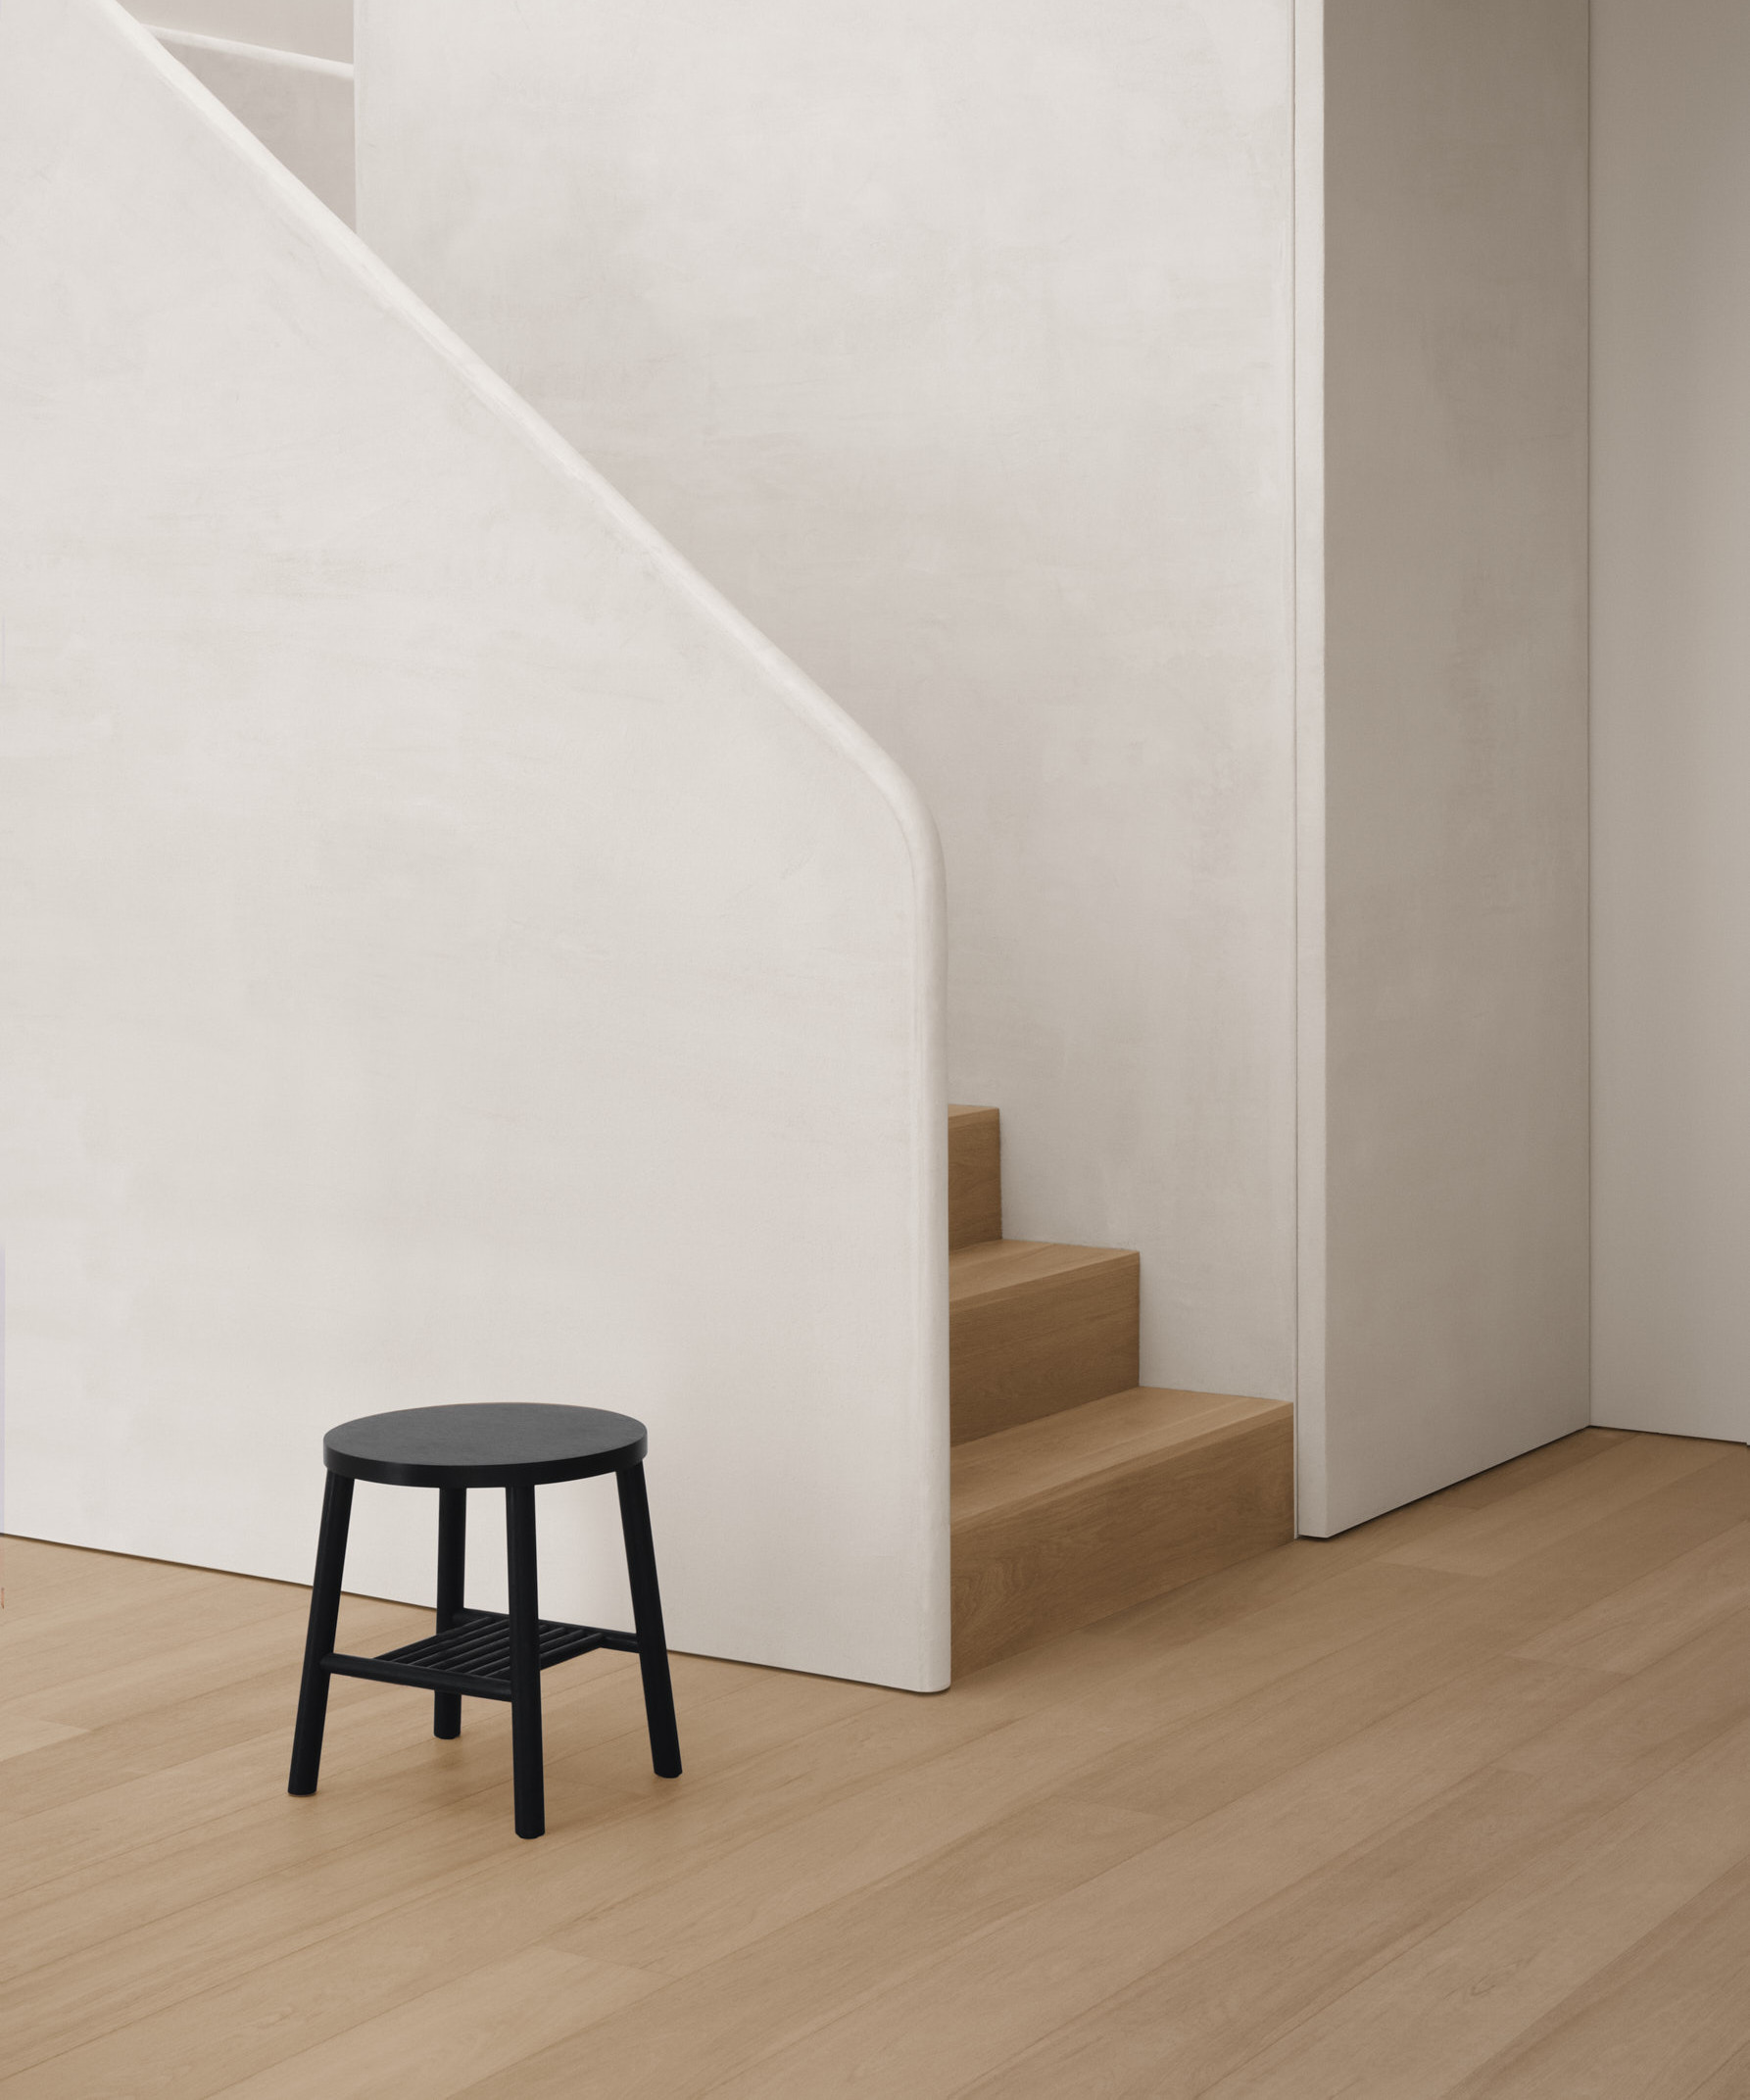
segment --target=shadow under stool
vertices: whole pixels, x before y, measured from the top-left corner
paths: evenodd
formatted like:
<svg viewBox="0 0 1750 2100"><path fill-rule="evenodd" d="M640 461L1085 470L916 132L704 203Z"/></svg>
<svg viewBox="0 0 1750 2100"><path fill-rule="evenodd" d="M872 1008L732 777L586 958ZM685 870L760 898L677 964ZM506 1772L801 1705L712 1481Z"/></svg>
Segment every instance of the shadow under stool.
<svg viewBox="0 0 1750 2100"><path fill-rule="evenodd" d="M364 1417L332 1429L323 1440L326 1482L288 1788L296 1796L316 1789L330 1679L338 1674L433 1691L435 1736L459 1736L463 1696L508 1700L511 1709L515 1831L522 1838L539 1837L545 1829L540 1672L599 1647L639 1654L654 1769L658 1777L679 1777L681 1765L643 1465L649 1442L644 1424L626 1415L581 1407L510 1402L415 1408ZM334 1652L354 1482L360 1481L439 1490L436 1630L432 1636L372 1658ZM612 1472L616 1479L636 1631L630 1633L544 1620L538 1617L535 1488ZM462 1600L467 1493L470 1489L504 1489L507 1506L509 1612L466 1610Z"/></svg>

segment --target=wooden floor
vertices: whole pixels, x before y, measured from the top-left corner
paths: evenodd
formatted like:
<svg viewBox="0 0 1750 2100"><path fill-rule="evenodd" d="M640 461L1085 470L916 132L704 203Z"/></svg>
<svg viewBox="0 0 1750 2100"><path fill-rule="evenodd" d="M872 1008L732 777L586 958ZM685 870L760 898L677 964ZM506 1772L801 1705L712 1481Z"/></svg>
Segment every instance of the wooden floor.
<svg viewBox="0 0 1750 2100"><path fill-rule="evenodd" d="M548 1837L512 1837L506 1709L469 1705L461 1741L435 1742L419 1695L337 1681L320 1793L295 1802L283 1790L305 1594L285 1587L9 1539L0 1633L0 2095L191 2100L219 2092L296 2100L823 2095L1403 2100L1722 2100L1750 2090L1750 1450L1591 1430L1333 1542L1303 1541L987 1671L936 1699L679 1658L683 1781L649 1778L632 1660L593 1656L548 1676ZM342 1644L383 1647L424 1630L424 1614L349 1599Z"/></svg>

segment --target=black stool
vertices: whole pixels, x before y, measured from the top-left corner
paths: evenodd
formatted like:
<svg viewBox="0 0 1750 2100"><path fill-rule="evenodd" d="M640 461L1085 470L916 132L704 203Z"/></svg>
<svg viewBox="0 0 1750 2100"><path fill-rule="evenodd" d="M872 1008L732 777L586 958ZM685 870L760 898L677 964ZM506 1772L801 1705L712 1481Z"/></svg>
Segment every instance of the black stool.
<svg viewBox="0 0 1750 2100"><path fill-rule="evenodd" d="M344 1675L433 1690L435 1735L459 1736L462 1696L508 1700L511 1706L515 1831L521 1838L539 1837L545 1831L540 1671L596 1648L638 1653L654 1765L659 1777L679 1777L681 1765L643 1467L649 1440L643 1423L621 1414L562 1405L501 1403L415 1408L361 1418L329 1431L323 1442L326 1483L288 1789L301 1796L316 1789L330 1676ZM439 1490L436 1632L426 1638L371 1659L333 1652L354 1485L356 1480ZM636 1631L631 1634L542 1620L538 1618L535 1487L608 1473L616 1475ZM462 1602L467 1490L503 1487L507 1499L509 1614L467 1611Z"/></svg>

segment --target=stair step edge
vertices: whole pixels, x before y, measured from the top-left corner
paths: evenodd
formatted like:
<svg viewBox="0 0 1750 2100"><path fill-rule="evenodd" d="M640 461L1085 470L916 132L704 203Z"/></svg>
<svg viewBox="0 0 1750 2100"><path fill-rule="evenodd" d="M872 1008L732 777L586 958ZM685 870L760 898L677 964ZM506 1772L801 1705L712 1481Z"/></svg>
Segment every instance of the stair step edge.
<svg viewBox="0 0 1750 2100"><path fill-rule="evenodd" d="M1004 1239L977 1243L954 1249L949 1256L949 1304L997 1297L1008 1293L1018 1293L1088 1269L1116 1265L1140 1265L1140 1254L1131 1249Z"/></svg>
<svg viewBox="0 0 1750 2100"><path fill-rule="evenodd" d="M950 1503L952 1524L967 1525L1071 1490L1094 1489L1102 1477L1176 1458L1211 1441L1244 1438L1272 1425L1291 1427L1291 1404L1243 1396L1138 1387L962 1442L954 1447Z"/></svg>

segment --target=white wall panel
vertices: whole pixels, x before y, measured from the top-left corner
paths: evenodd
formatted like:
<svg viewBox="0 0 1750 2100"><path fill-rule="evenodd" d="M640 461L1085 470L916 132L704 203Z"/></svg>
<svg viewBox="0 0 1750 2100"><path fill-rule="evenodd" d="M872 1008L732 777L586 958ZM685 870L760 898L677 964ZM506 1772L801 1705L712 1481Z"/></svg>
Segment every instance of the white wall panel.
<svg viewBox="0 0 1750 2100"><path fill-rule="evenodd" d="M941 823L949 882L952 1091L1003 1110L1006 1219L1013 1234L1132 1245L1142 1250L1143 1376L1162 1383L1288 1398L1293 1378L1292 6L1279 0L529 0L512 10L462 0L363 0L359 21L361 228L375 248L908 768Z"/></svg>
<svg viewBox="0 0 1750 2100"><path fill-rule="evenodd" d="M349 63L353 56L353 0L126 0L130 12L148 24Z"/></svg>
<svg viewBox="0 0 1750 2100"><path fill-rule="evenodd" d="M1744 811L1750 769L1750 14L1738 0L1594 0L1593 384L1594 1409L1601 1424L1742 1441L1750 1432L1750 834Z"/></svg>
<svg viewBox="0 0 1750 2100"><path fill-rule="evenodd" d="M303 1580L312 1564L325 1425L377 1407L499 1397L605 1403L650 1421L652 1502L676 1645L924 1688L947 1681L945 1177L940 874L929 817L883 754L725 605L110 0L12 0L0 13L0 614L6 626L0 700L0 1189L7 1273L7 1523L21 1534ZM625 1609L610 1491L545 1490L544 1600L555 1613L619 1621ZM380 1489L361 1497L348 1579L359 1588L428 1598L436 1497ZM476 1555L477 1595L491 1602L497 1572Z"/></svg>
<svg viewBox="0 0 1750 2100"><path fill-rule="evenodd" d="M351 65L170 29L159 29L158 40L231 110L277 159L350 226L355 219L354 80Z"/></svg>
<svg viewBox="0 0 1750 2100"><path fill-rule="evenodd" d="M1309 1013L1322 1009L1322 1036L1303 1048L1324 1157L1303 1188L1323 1255L1305 1270L1303 1389L1323 1396L1303 1421L1302 1527L1334 1532L1569 1432L1587 1421L1587 857L1586 735L1587 6L1576 0L1327 0L1323 27L1322 649L1307 659L1322 684L1322 881L1302 884Z"/></svg>

